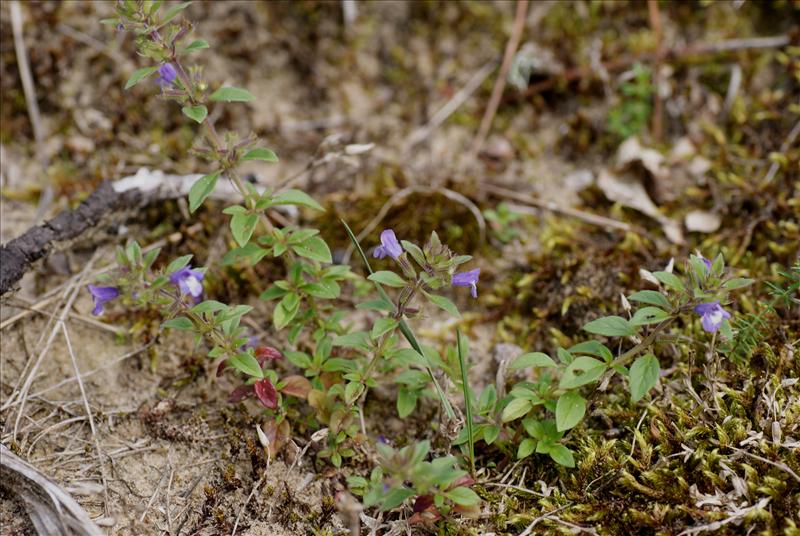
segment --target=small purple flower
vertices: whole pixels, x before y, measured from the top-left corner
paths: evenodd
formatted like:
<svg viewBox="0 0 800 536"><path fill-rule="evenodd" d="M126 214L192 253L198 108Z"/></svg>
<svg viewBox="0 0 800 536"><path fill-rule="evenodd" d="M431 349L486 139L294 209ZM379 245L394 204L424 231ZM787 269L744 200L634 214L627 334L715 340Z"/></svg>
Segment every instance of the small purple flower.
<svg viewBox="0 0 800 536"><path fill-rule="evenodd" d="M191 295L196 301L200 298L203 292L203 287L201 281L203 280L204 274L198 270L194 270L190 266L186 266L170 275L171 282L179 287L182 295Z"/></svg>
<svg viewBox="0 0 800 536"><path fill-rule="evenodd" d="M238 348L239 352L243 352L251 348L255 350L258 345L259 340L257 335L249 335L247 342Z"/></svg>
<svg viewBox="0 0 800 536"><path fill-rule="evenodd" d="M451 282L452 286L467 286L471 287L470 293L473 298L477 298L477 285L480 273L480 267L467 272L460 272L453 274Z"/></svg>
<svg viewBox="0 0 800 536"><path fill-rule="evenodd" d="M720 327L725 319L731 318L730 314L722 308L719 301L712 301L714 302L702 303L695 306L694 311L701 316L701 323L704 330L710 333L716 332Z"/></svg>
<svg viewBox="0 0 800 536"><path fill-rule="evenodd" d="M160 66L158 70L159 76L157 80L163 89L169 86L173 83L177 76L177 72L171 63L165 63Z"/></svg>
<svg viewBox="0 0 800 536"><path fill-rule="evenodd" d="M376 247L373 253L373 258L385 258L387 255L391 257L395 260L402 254L403 250L395 235L394 231L390 229L386 229L380 234L381 246Z"/></svg>
<svg viewBox="0 0 800 536"><path fill-rule="evenodd" d="M93 298L95 306L92 312L93 315L101 315L104 310L104 304L118 297L120 294L119 290L115 287L100 287L90 284L89 283L88 288Z"/></svg>

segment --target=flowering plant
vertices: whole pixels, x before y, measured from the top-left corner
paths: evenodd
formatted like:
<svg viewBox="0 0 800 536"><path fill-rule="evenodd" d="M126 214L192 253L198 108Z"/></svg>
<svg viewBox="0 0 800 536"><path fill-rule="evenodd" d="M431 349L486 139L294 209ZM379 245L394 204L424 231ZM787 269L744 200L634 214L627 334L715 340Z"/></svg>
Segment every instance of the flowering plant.
<svg viewBox="0 0 800 536"><path fill-rule="evenodd" d="M664 271L651 272L641 269L642 278L656 286L659 290L642 290L622 299L628 317L616 316L601 317L586 324L583 329L589 333L612 339L620 339L619 347L627 349L616 354L600 340L588 340L566 348L557 348L557 361L541 351L521 354L508 365L510 370L534 370L537 379L516 384L506 397L498 399L497 392L505 386L488 386L478 400L478 414L484 422L474 423L471 440L482 440L489 444L522 435L523 439L516 444L517 458L525 458L535 452L548 455L556 462L572 468L575 463L573 454L562 442L566 432L579 424L586 414L588 400L579 392L588 385L609 382L612 376L618 375L627 380L632 401L637 402L656 386L661 374L657 353L664 332L679 318L687 318L690 324L700 323L701 329L712 336L710 354L716 356L714 345L718 331L728 341L733 338L729 314L721 304L729 302L729 292L754 283L751 279L734 277L726 270L723 257L719 254L713 262L699 255L691 255L681 277L674 274L672 261ZM465 443L470 439L465 427L457 440L458 445ZM631 302L641 305L634 312Z"/></svg>
<svg viewBox="0 0 800 536"><path fill-rule="evenodd" d="M231 402L258 401L263 419L258 435L272 455L290 438L296 419L328 431L317 455L338 468L368 440L362 407L369 392L383 382L396 389L396 411L402 419L413 413L424 397L436 398L450 424L459 421L450 399L449 384L461 387L464 403L464 426L454 444L469 444L469 462L474 476L474 442L507 443L521 459L538 452L567 467L575 466L574 454L564 443L565 436L583 420L588 406L582 390L617 376L628 384L632 401L637 402L657 385L661 372L657 354L665 332L681 318L709 335L712 356L717 338L729 342L733 335L728 293L753 281L730 276L720 255L713 260L691 255L682 276L674 275L671 263L666 270L641 275L655 287L622 298L626 316L606 316L587 323L583 330L606 339L585 341L556 351L557 360L541 352L524 353L509 363L509 370L530 370L536 374L514 385L507 395L504 382L488 386L477 397L468 384L465 339L457 332L456 342L443 352L420 344L407 321L417 320L431 304L458 319L461 313L445 293L453 286L477 299L481 268L463 269L472 257L453 252L434 231L423 245L399 238L393 229L383 230L371 253L384 270L373 271L367 255L346 223L345 228L365 266L377 294L357 305L371 319L365 330L353 330L345 323L346 312L336 308L344 284L359 278L346 266L333 264L331 250L318 230L287 223L273 211L287 205L318 212L325 208L301 189L258 187L242 179L239 168L246 161L278 162L277 156L254 136L218 131L207 108L222 103L246 103L255 99L246 89L224 86L212 90L197 66L186 66L186 57L210 46L202 39L190 40L191 23L175 19L189 3L180 3L161 13L161 1L119 1L113 26L136 35L137 50L151 64L134 72L126 84L128 90L154 75L161 97L178 104L185 117L202 126L203 135L193 150L209 162L207 171L187 194L191 213L202 207L221 180L229 180L239 193L240 201L225 208L233 247L222 257L221 266L246 267L270 258L282 260L284 270L259 297L271 311L272 332L282 343L260 344L241 323L253 307L205 299L218 267L198 268L187 254L164 266L156 265L158 250L144 252L135 241L117 252L118 268L88 287L97 316L113 304L155 306L165 315L164 328L188 331L205 344L217 376L235 375L237 386L229 395ZM378 465L369 478L350 477L351 488L363 496L365 505L392 509L413 498L416 520L434 520L451 512L473 513L480 499L470 487L474 479L458 467L458 458L446 456L426 461L431 447L426 441L397 450L378 441ZM280 375L273 365L280 363L293 371ZM607 339L619 339L616 353L607 344Z"/></svg>

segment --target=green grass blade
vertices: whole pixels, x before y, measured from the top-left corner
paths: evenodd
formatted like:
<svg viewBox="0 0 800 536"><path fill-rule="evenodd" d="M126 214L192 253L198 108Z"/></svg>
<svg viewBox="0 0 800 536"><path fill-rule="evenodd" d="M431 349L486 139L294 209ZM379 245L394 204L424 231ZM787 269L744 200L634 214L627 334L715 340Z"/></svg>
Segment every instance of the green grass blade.
<svg viewBox="0 0 800 536"><path fill-rule="evenodd" d="M455 420L456 416L452 407L428 363L427 371L433 383L438 396L449 418ZM427 360L427 358L412 331L405 321L401 320L399 324L399 329L414 350ZM367 257L360 245L354 233L345 221L341 220L350 239L365 265L369 274L374 273L370 265ZM381 297L392 303L391 299L379 283L373 282Z"/></svg>
<svg viewBox="0 0 800 536"><path fill-rule="evenodd" d="M457 349L461 372L463 394L465 402L466 425L468 437L469 454L471 474L474 476L475 472L475 458L472 413L470 391L467 374L466 361L463 350L462 336L460 331L457 327Z"/></svg>

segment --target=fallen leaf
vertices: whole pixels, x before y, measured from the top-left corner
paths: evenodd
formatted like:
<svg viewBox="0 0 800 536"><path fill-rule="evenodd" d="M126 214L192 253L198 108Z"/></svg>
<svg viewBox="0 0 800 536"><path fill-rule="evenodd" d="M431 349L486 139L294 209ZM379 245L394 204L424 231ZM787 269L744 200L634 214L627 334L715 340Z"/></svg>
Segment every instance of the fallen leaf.
<svg viewBox="0 0 800 536"><path fill-rule="evenodd" d="M684 222L688 231L693 232L712 233L718 230L721 224L721 217L717 214L712 212L697 210L686 213Z"/></svg>
<svg viewBox="0 0 800 536"><path fill-rule="evenodd" d="M628 174L619 176L605 169L599 172L597 184L608 199L639 211L659 222L667 238L674 243L681 245L684 241L683 234L680 224L662 214L647 193L642 183Z"/></svg>

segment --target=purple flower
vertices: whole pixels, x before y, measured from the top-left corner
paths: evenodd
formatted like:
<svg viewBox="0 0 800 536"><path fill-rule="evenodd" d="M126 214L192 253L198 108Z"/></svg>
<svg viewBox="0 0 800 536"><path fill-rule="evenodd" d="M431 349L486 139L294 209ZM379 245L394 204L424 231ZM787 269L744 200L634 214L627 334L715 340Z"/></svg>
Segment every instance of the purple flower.
<svg viewBox="0 0 800 536"><path fill-rule="evenodd" d="M93 315L101 315L104 309L103 307L105 303L118 297L120 294L119 290L115 287L100 287L89 284L88 288L93 298L95 306L92 312Z"/></svg>
<svg viewBox="0 0 800 536"><path fill-rule="evenodd" d="M451 284L454 286L467 286L471 287L470 293L473 298L477 298L477 285L480 273L480 267L467 272L460 272L453 274Z"/></svg>
<svg viewBox="0 0 800 536"><path fill-rule="evenodd" d="M250 348L255 350L258 345L258 336L254 335L250 335L247 339L247 342L238 348L239 352L243 352Z"/></svg>
<svg viewBox="0 0 800 536"><path fill-rule="evenodd" d="M712 301L714 302L702 303L695 306L694 311L701 316L701 323L704 330L710 333L716 332L720 327L725 319L731 318L730 314L722 308L719 301Z"/></svg>
<svg viewBox="0 0 800 536"><path fill-rule="evenodd" d="M388 255L389 256L396 260L402 254L403 250L396 237L394 231L390 229L386 229L380 234L381 246L376 247L373 253L373 257L382 259Z"/></svg>
<svg viewBox="0 0 800 536"><path fill-rule="evenodd" d="M198 270L194 270L190 266L186 266L170 275L171 282L179 287L182 295L190 295L197 300L201 297L203 290L202 281L204 274Z"/></svg>
<svg viewBox="0 0 800 536"><path fill-rule="evenodd" d="M160 87L165 88L169 86L173 83L177 76L177 72L173 66L169 63L165 63L160 66L158 70L159 76L157 82L162 86Z"/></svg>

